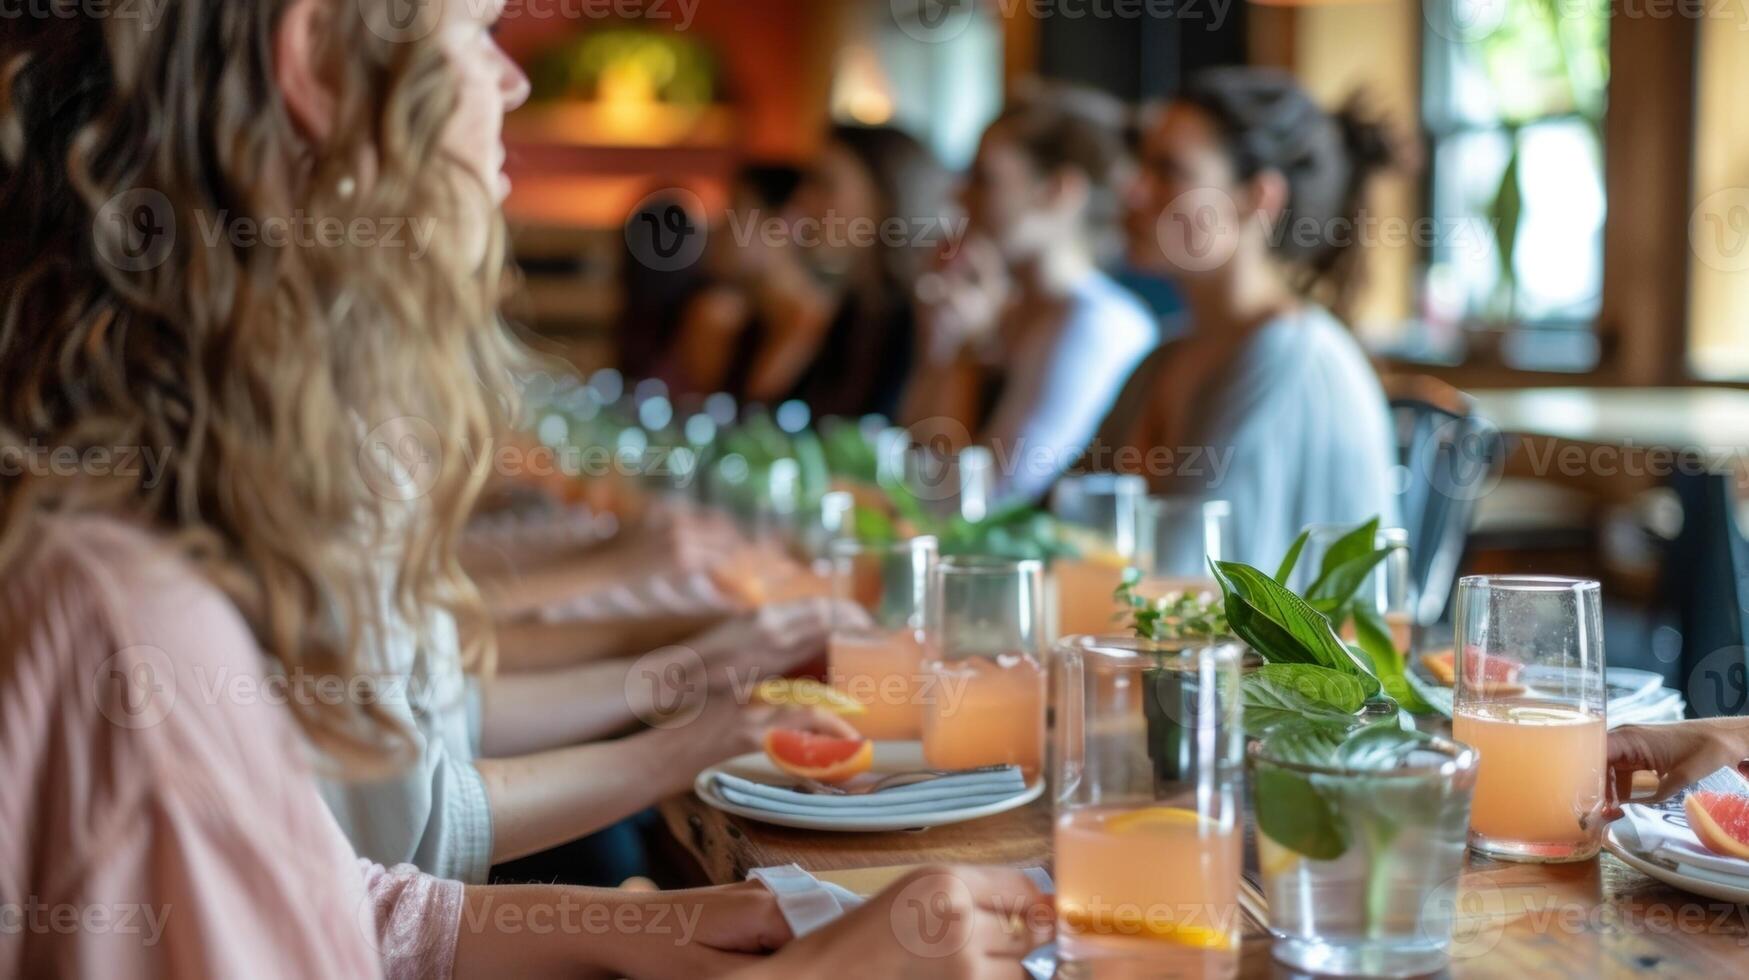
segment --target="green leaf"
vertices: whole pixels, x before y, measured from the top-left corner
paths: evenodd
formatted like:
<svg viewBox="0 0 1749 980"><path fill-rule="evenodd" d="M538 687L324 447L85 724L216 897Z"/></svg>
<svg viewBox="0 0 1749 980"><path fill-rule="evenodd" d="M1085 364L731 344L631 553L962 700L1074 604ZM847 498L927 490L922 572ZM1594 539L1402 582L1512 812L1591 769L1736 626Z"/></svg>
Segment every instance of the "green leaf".
<svg viewBox="0 0 1749 980"><path fill-rule="evenodd" d="M1256 679L1268 682L1271 686L1290 690L1309 700L1325 706L1343 715L1351 715L1362 707L1369 695L1366 686L1355 675L1318 666L1305 664L1267 664L1248 676L1247 680Z"/></svg>
<svg viewBox="0 0 1749 980"><path fill-rule="evenodd" d="M889 544L897 541L899 536L896 527L887 515L876 509L858 505L853 511L853 520L856 539L865 544Z"/></svg>
<svg viewBox="0 0 1749 980"><path fill-rule="evenodd" d="M1360 591L1368 582L1374 570L1394 549L1374 550L1326 570L1307 592L1306 598L1316 608L1322 609L1327 605L1332 609L1339 609L1355 598Z"/></svg>
<svg viewBox="0 0 1749 980"><path fill-rule="evenodd" d="M1330 802L1302 775L1264 763L1259 764L1254 775L1256 812L1259 831L1284 847L1312 859L1327 861L1340 857L1349 847L1345 829Z"/></svg>
<svg viewBox="0 0 1749 980"><path fill-rule="evenodd" d="M1225 606L1228 621L1234 633L1244 640L1268 662L1313 664L1356 675L1369 694L1378 691L1378 683L1362 659L1347 649L1337 638L1328 619L1288 589L1254 567L1238 563L1214 562L1215 574L1226 595Z"/></svg>
<svg viewBox="0 0 1749 980"><path fill-rule="evenodd" d="M1286 586L1290 576L1297 564L1303 550L1310 537L1311 532L1309 528L1302 531L1289 550L1279 567L1274 577L1279 584Z"/></svg>
<svg viewBox="0 0 1749 980"><path fill-rule="evenodd" d="M1379 519L1375 517L1346 533L1329 547L1322 557L1318 575L1306 592L1308 597L1319 594L1320 588L1336 569L1348 563L1371 554L1375 551Z"/></svg>
<svg viewBox="0 0 1749 980"><path fill-rule="evenodd" d="M1427 744L1428 736L1416 731L1403 730L1390 718L1354 731L1334 751L1333 762L1338 767L1359 771L1385 772L1401 767L1409 755Z"/></svg>
<svg viewBox="0 0 1749 980"><path fill-rule="evenodd" d="M1358 649L1368 658L1383 690L1404 708L1414 714L1426 715L1436 710L1409 683L1406 670L1406 652L1396 650L1387 625L1373 603L1357 600L1351 606Z"/></svg>
<svg viewBox="0 0 1749 980"><path fill-rule="evenodd" d="M1353 710L1343 711L1342 707L1304 695L1296 685L1265 673L1270 667L1266 667L1245 677L1241 684L1241 700L1245 732L1252 737L1273 735L1283 729L1307 724L1325 727L1339 738L1340 734L1357 723ZM1277 667L1325 670L1301 665L1272 665Z"/></svg>

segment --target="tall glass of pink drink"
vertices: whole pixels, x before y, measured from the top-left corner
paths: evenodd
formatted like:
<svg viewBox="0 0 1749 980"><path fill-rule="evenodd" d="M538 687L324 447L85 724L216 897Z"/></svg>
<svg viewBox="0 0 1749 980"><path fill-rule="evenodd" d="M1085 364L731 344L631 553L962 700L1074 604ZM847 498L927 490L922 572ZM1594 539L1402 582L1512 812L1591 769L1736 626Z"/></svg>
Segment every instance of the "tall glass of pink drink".
<svg viewBox="0 0 1749 980"><path fill-rule="evenodd" d="M1463 579L1457 589L1453 736L1481 753L1470 825L1470 848L1502 860L1552 863L1593 858L1600 846L1605 801L1606 705L1600 591L1598 582L1557 578L1477 576Z"/></svg>
<svg viewBox="0 0 1749 980"><path fill-rule="evenodd" d="M937 560L937 542L933 537L919 537L891 544L864 544L854 541L838 541L832 546L832 594L847 607L860 607L865 615L853 621L835 620L829 639L828 682L862 705L865 713L847 718L865 737L878 740L914 740L921 736L923 712L922 690L926 682L924 632L929 581Z"/></svg>
<svg viewBox="0 0 1749 980"><path fill-rule="evenodd" d="M1018 765L1030 780L1043 772L1046 690L1043 566L1041 562L972 557L947 557L937 564L930 589L925 690L919 693L923 706L922 740L925 758L933 768L959 769L1006 764Z"/></svg>
<svg viewBox="0 0 1749 980"><path fill-rule="evenodd" d="M1171 646L1117 636L1067 638L1057 645L1057 724L1054 737L1055 877L1057 884L1059 976L1097 980L1235 976L1238 969L1242 816L1236 793L1242 746L1239 687L1243 648L1233 644Z"/></svg>
<svg viewBox="0 0 1749 980"><path fill-rule="evenodd" d="M1064 539L1076 553L1056 558L1051 567L1049 585L1054 594L1052 632L1056 636L1108 633L1115 628L1122 610L1114 595L1129 568L1147 568L1149 541L1146 480L1138 475L1090 474L1062 478L1051 495L1052 512L1062 526Z"/></svg>

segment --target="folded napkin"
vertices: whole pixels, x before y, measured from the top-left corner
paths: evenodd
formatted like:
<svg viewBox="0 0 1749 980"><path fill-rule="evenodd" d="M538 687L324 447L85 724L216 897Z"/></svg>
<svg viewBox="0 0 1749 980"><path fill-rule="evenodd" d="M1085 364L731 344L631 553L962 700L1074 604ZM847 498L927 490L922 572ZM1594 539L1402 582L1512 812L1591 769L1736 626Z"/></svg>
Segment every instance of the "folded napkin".
<svg viewBox="0 0 1749 980"><path fill-rule="evenodd" d="M800 938L826 925L866 902L864 898L836 884L821 881L797 865L792 864L752 870L748 878L764 883L776 896L779 907L795 937ZM1048 873L1041 868L1034 867L1022 870L1046 894L1054 894L1054 884ZM1042 977L1050 976L1048 970Z"/></svg>
<svg viewBox="0 0 1749 980"><path fill-rule="evenodd" d="M723 773L714 775L716 790L728 801L744 807L797 816L833 817L922 815L1000 802L1026 791L1026 782L1018 767L1009 766L1003 770L957 774L871 793L841 796L804 793Z"/></svg>
<svg viewBox="0 0 1749 980"><path fill-rule="evenodd" d="M1749 861L1717 854L1704 846L1690 828L1685 810L1678 799L1658 804L1628 804L1622 807L1629 834L1621 835L1635 852L1674 866L1681 874L1736 888L1749 888ZM1749 792L1749 786L1733 769L1722 769L1700 781L1696 788L1731 793Z"/></svg>

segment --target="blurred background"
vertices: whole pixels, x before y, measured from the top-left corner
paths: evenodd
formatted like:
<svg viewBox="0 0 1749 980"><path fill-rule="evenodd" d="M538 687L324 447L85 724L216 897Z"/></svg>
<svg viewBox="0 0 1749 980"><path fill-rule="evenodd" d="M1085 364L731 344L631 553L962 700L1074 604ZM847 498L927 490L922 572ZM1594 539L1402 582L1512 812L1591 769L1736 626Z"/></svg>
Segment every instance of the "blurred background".
<svg viewBox="0 0 1749 980"><path fill-rule="evenodd" d="M1420 164L1380 185L1369 210L1383 224L1367 250L1367 274L1346 316L1393 392L1413 391L1425 401L1458 396L1507 437L1498 480L1489 480L1460 553L1464 570L1552 572L1605 579L1612 662L1703 680L1709 656L1738 673L1718 697L1749 699L1741 638L1749 594L1749 553L1738 518L1749 438L1749 210L1749 15L1737 4L1610 4L1601 0L1309 0L1289 4L1210 0L512 0L499 37L532 77L534 98L508 120L514 246L525 277L511 315L584 375L615 367L628 379L684 375L675 362L721 361L711 342L682 338L683 310L734 262L760 262L751 232L793 211L798 193L830 193L833 126L892 126L912 135L955 174L971 162L981 134L1017 91L1041 79L1097 88L1136 109L1169 97L1198 69L1239 63L1286 69L1330 107L1358 91L1402 129ZM1171 283L1129 283L1170 326L1175 309ZM722 255L726 236L741 242L740 255Z"/></svg>

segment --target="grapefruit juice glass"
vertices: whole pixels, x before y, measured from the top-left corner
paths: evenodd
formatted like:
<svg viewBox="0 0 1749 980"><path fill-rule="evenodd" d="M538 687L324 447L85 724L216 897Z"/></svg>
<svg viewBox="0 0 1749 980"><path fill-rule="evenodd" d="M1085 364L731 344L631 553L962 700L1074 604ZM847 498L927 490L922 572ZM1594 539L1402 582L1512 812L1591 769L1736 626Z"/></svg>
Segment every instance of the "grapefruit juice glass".
<svg viewBox="0 0 1749 980"><path fill-rule="evenodd" d="M1600 845L1605 801L1606 707L1600 590L1598 582L1557 578L1480 576L1462 579L1458 588L1454 637L1455 669L1453 735L1479 751L1480 763L1468 837L1473 850L1502 860L1549 863L1587 860L1596 854ZM1521 665L1513 682L1499 679L1512 674L1490 669L1490 659Z"/></svg>
<svg viewBox="0 0 1749 980"><path fill-rule="evenodd" d="M929 577L937 560L937 543L933 537L920 537L888 545L866 545L851 541L838 541L832 548L832 591L844 608L861 607L867 618L834 620L828 644L828 677L831 685L862 705L865 713L846 718L865 737L877 740L913 740L921 736L923 711L921 691L926 681L924 634Z"/></svg>
<svg viewBox="0 0 1749 980"><path fill-rule="evenodd" d="M1052 513L1065 528L1067 537L1079 554L1054 560L1051 571L1051 585L1054 591L1054 635L1098 634L1112 631L1122 610L1114 596L1129 567L1148 569L1148 502L1146 481L1138 475L1091 474L1064 478L1053 491Z"/></svg>
<svg viewBox="0 0 1749 980"><path fill-rule="evenodd" d="M1044 595L1042 562L951 556L937 563L930 584L924 691L920 691L923 752L931 768L962 769L1009 764L1020 766L1029 781L1042 773L1047 678L1044 667Z"/></svg>
<svg viewBox="0 0 1749 980"><path fill-rule="evenodd" d="M1104 980L1162 977L1229 977L1237 974L1242 828L1236 785L1242 764L1239 683L1243 647L1235 644L1172 646L1118 636L1065 638L1057 647L1057 725L1054 744L1054 870L1057 892L1060 977Z"/></svg>

